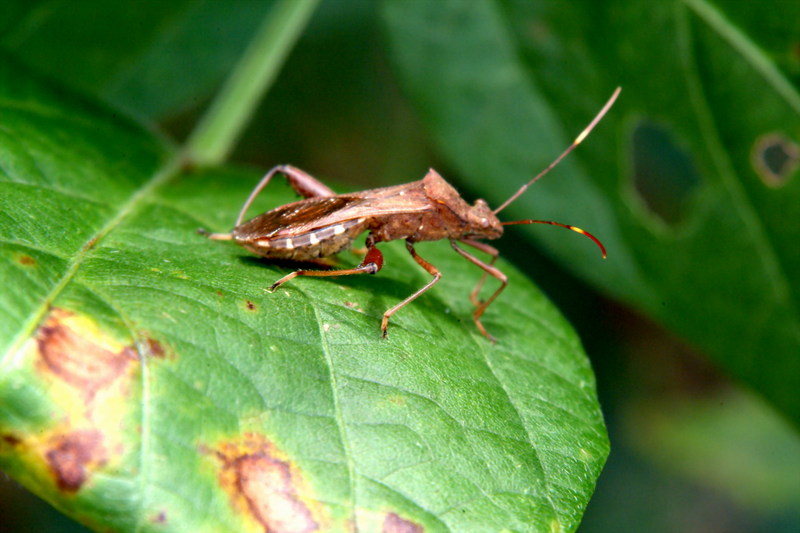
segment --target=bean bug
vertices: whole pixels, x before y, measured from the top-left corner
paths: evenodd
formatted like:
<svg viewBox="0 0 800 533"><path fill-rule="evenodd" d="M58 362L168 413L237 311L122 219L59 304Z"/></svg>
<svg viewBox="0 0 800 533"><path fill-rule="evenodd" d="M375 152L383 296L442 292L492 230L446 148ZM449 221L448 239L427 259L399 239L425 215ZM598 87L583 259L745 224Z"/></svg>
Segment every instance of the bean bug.
<svg viewBox="0 0 800 533"><path fill-rule="evenodd" d="M369 232L366 238L366 253L361 263L354 268L334 270L296 270L277 280L268 290L272 292L288 281L299 276L322 277L377 273L383 267L384 257L377 247L378 243L404 238L408 251L416 262L433 277L428 283L384 313L381 324L382 337L387 337L388 321L392 315L427 291L441 279L441 273L436 267L418 255L413 244L418 242L448 239L456 252L484 271L469 299L475 306L473 319L479 331L490 340L495 341L481 322L482 315L508 285L507 278L494 264L499 255L498 250L479 239L496 239L503 235L503 226L521 224L549 224L572 230L590 238L599 246L604 259L607 255L603 244L593 235L577 227L552 221L530 219L502 223L496 216L524 192L531 185L545 175L582 142L613 105L621 89L617 89L589 124L557 158L493 211L484 199L478 199L472 207L464 201L456 190L431 168L423 179L411 183L340 195L304 171L288 165L273 167L255 187L241 208L233 230L229 233L198 232L214 240L231 240L257 255L271 259L307 262L333 255L350 247L354 239L363 232ZM243 223L244 216L254 200L277 173L285 175L290 185L304 199L275 208ZM497 279L501 285L485 300L479 300L479 294L488 275ZM486 263L460 247L459 243L469 246L488 255L491 259Z"/></svg>

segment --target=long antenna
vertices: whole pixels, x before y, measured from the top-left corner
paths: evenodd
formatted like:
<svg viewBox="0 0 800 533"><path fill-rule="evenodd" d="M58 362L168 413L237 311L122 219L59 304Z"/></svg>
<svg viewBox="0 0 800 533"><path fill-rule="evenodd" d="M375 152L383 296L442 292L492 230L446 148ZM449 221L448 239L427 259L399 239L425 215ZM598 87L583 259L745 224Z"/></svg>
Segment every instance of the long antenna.
<svg viewBox="0 0 800 533"><path fill-rule="evenodd" d="M549 165L521 188L497 208L492 212L495 214L499 213L522 194L523 194L528 187L548 173L553 168L585 139L591 131L604 116L615 102L622 88L618 86L610 98L603 107L589 124L575 139L572 144Z"/></svg>
<svg viewBox="0 0 800 533"><path fill-rule="evenodd" d="M607 256L606 250L602 242L592 234L576 226L545 220L538 220L529 219L525 220L502 222L501 225L510 225L533 224L537 223L553 225L571 230L581 234L591 239L600 249L604 260Z"/></svg>

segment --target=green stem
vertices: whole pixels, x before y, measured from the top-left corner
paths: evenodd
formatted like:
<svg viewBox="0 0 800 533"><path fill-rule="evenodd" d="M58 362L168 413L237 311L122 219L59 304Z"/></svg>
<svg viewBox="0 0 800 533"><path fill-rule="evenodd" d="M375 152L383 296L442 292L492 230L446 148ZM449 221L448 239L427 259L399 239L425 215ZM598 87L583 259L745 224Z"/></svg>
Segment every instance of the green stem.
<svg viewBox="0 0 800 533"><path fill-rule="evenodd" d="M187 141L184 150L184 160L199 166L218 164L224 161L254 112L263 94L268 90L311 15L319 0L278 0L272 9L222 89Z"/></svg>

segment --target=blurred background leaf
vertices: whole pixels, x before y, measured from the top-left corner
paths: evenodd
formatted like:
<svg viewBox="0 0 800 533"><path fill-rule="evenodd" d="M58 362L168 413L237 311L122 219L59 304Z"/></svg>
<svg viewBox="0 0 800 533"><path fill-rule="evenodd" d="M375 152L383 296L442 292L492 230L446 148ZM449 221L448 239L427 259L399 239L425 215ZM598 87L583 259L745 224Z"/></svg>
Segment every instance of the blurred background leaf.
<svg viewBox="0 0 800 533"><path fill-rule="evenodd" d="M233 158L265 167L288 161L323 177L349 180L353 187L410 181L434 165L470 199L483 195L496 205L515 185L537 171L570 141L616 85L623 85L622 99L588 140L566 162L508 210L507 218L536 216L577 224L599 235L610 248L610 261L597 264L591 244L565 231L515 228L499 243L504 255L534 278L577 327L593 359L614 449L581 531L797 531L800 526L790 497L766 506L757 482L745 497L717 474L689 474L687 454L706 458L709 449L751 465L767 465L770 457L785 458L782 487L796 478L797 369L797 230L797 87L800 82L800 20L797 2L782 0L753 5L736 1L613 2L373 2L353 0L323 2ZM159 10L123 1L113 8L86 0L92 16L62 24L61 2L4 2L0 43L16 57L24 58L32 39L45 42L39 58L59 55L61 47L84 42L68 60L31 62L37 69L91 93L104 86L104 68L92 76L68 75L94 63L97 52L81 37L96 20L115 20L114 10ZM146 121L155 120L173 137L182 140L257 24L252 18L197 40L216 51L235 45L224 62L219 54L185 55L180 48L158 52L156 62L184 56L174 73L196 63L213 77L183 80L188 97L166 104L167 87L180 84L170 72L114 103ZM764 439L718 439L716 433L703 434L704 446L686 447L677 437L653 439L655 427L678 431L680 423L634 430L642 419L662 420L675 412L675 401L707 414L706 424L719 429L738 420L726 406L735 402L741 431L761 432ZM494 35L466 53L480 71L464 72L474 89L458 93L458 76L443 86L443 77L464 66L453 32L474 29L463 42L475 46L475 35ZM447 51L455 64L425 71L438 96L416 81L420 59ZM727 375L754 388L792 421L793 428L778 420L760 400L736 392ZM515 60L492 81L480 60L491 53ZM471 140L468 131L449 133L462 112L472 115L478 132L492 131ZM221 22L237 16L201 4L175 4L163 10L195 5L197 19L214 14ZM150 31L124 33L124 20L110 38L129 43ZM497 88L520 83L525 87L523 99ZM429 9L448 11L445 20L421 16ZM628 306L610 302L588 283ZM142 98L154 88L166 97ZM436 116L453 112L453 125ZM139 48L121 46L120 57ZM475 143L461 151L455 141ZM115 50L113 42L97 48Z"/></svg>
<svg viewBox="0 0 800 533"><path fill-rule="evenodd" d="M178 0L167 2L142 2L126 1L110 3L87 1L76 2L44 0L38 1L12 0L5 3L3 46L12 50L18 59L70 87L89 93L145 119L161 120L202 103L227 74L244 49L273 2L268 0L233 0L229 2L217 2L213 0Z"/></svg>

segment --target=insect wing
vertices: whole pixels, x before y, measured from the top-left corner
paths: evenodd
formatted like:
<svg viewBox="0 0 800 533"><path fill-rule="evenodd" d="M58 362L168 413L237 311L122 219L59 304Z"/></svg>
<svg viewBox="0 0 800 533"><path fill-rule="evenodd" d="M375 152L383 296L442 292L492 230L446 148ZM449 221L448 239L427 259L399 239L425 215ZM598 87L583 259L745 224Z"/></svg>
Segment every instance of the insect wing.
<svg viewBox="0 0 800 533"><path fill-rule="evenodd" d="M335 198L347 200L342 206L333 212L323 216L318 216L307 229L311 230L359 218L370 218L401 214L422 212L432 209L430 201L426 196L422 187L415 187L415 184L397 186L364 191L357 194L341 195Z"/></svg>
<svg viewBox="0 0 800 533"><path fill-rule="evenodd" d="M366 191L356 194L348 194L331 197L315 197L284 205L256 217L236 228L236 232L240 237L263 238L276 238L306 233L328 226L360 218L378 217L395 214L426 211L432 207L421 189L411 188L406 185Z"/></svg>

